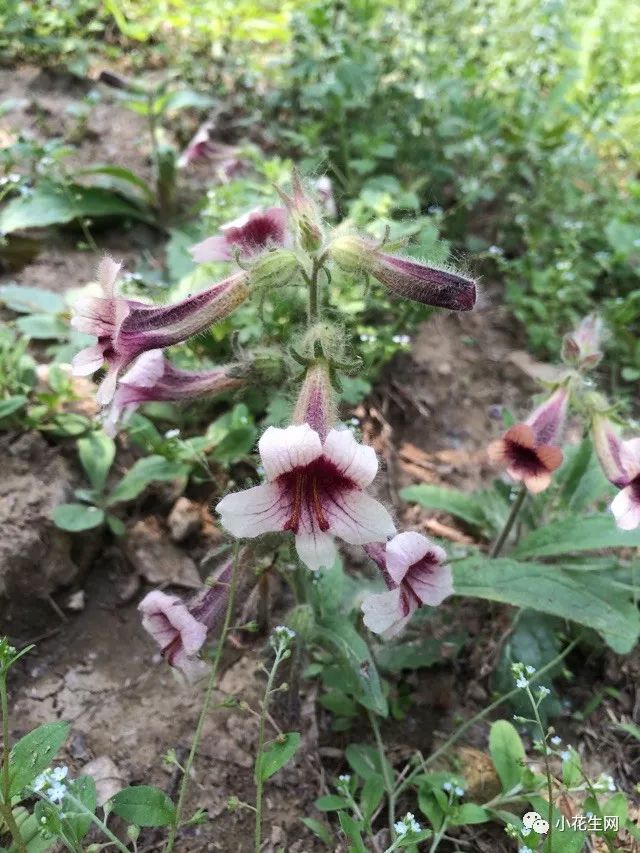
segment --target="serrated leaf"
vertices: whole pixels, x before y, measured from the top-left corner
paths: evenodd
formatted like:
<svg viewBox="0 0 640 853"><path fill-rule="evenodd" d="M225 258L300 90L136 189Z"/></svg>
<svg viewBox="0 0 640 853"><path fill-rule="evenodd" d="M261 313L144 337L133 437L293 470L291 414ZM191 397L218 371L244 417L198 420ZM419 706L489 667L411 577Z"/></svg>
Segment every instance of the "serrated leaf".
<svg viewBox="0 0 640 853"><path fill-rule="evenodd" d="M45 769L50 765L69 733L69 724L62 722L55 722L42 725L27 734L16 743L11 751L10 764L10 793L12 797L18 795L28 785Z"/></svg>
<svg viewBox="0 0 640 853"><path fill-rule="evenodd" d="M619 654L627 654L635 645L640 629L640 615L624 591L616 588L606 579L593 572L581 572L574 575L560 566L529 562L521 562L509 558L491 559L481 556L475 556L453 564L454 588L457 594L501 602L544 612L585 625L599 632L612 649Z"/></svg>
<svg viewBox="0 0 640 853"><path fill-rule="evenodd" d="M105 517L104 511L97 507L89 505L72 503L58 505L54 510L52 518L56 526L61 529L70 532L80 532L98 527L104 523Z"/></svg>
<svg viewBox="0 0 640 853"><path fill-rule="evenodd" d="M172 824L175 818L175 807L171 800L164 791L152 786L130 786L117 793L109 802L113 812L131 824L142 827L158 827Z"/></svg>
<svg viewBox="0 0 640 853"><path fill-rule="evenodd" d="M256 776L264 781L268 779L280 770L293 756L299 747L301 739L300 733L296 732L292 732L280 736L266 745L263 750L256 763Z"/></svg>
<svg viewBox="0 0 640 853"><path fill-rule="evenodd" d="M541 526L527 535L512 552L512 556L520 559L524 558L557 556L582 551L632 547L640 547L640 529L629 531L620 530L616 525L613 516L609 514L601 514L585 517L573 516Z"/></svg>
<svg viewBox="0 0 640 853"><path fill-rule="evenodd" d="M490 731L489 744L490 755L502 785L503 794L509 792L521 782L524 769L524 762L526 755L522 742L514 726L506 720L498 720L492 724Z"/></svg>

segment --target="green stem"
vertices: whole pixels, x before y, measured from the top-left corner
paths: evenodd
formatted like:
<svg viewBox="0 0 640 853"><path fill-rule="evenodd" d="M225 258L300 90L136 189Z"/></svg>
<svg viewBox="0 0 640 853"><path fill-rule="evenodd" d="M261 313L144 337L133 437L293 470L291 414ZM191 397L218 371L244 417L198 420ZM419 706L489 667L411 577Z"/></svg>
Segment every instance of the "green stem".
<svg viewBox="0 0 640 853"><path fill-rule="evenodd" d="M27 853L27 848L16 822L11 806L10 783L10 752L8 698L6 680L6 671L0 675L0 704L2 719L3 752L2 761L2 804L1 813L17 848L20 853Z"/></svg>
<svg viewBox="0 0 640 853"><path fill-rule="evenodd" d="M72 803L76 809L88 817L115 846L123 853L130 853L128 847L124 845L98 816L75 797L67 791L65 799Z"/></svg>
<svg viewBox="0 0 640 853"><path fill-rule="evenodd" d="M461 725L447 740L426 759L421 758L420 763L395 789L396 800L404 790L412 783L416 776L423 772L432 764L455 743L459 740L466 731L494 710L520 693L521 689L516 687L487 706ZM582 638L581 633L561 653L539 670L531 677L530 682L536 681L560 662L575 648Z"/></svg>
<svg viewBox="0 0 640 853"><path fill-rule="evenodd" d="M527 685L526 690L531 703L536 721L540 731L542 743L547 783L547 789L549 801L549 809L548 818L549 828L547 838L547 850L552 853L553 821L553 787L551 771L549 761L546 731L541 720L538 708L538 704L533 696L529 685Z"/></svg>
<svg viewBox="0 0 640 853"><path fill-rule="evenodd" d="M377 718L373 712L369 711L368 716L374 733L382 770L385 788L388 800L388 819L390 835L393 842L395 836L395 814L396 798L394 781L390 772L390 766L386 756L385 748Z"/></svg>
<svg viewBox="0 0 640 853"><path fill-rule="evenodd" d="M318 279L319 275L320 265L316 259L314 259L312 273L308 280L309 287L308 298L308 322L309 328L318 322L320 314L319 309L319 284Z"/></svg>
<svg viewBox="0 0 640 853"><path fill-rule="evenodd" d="M430 847L429 853L434 853L437 849L445 834L447 827L447 821L444 817L442 826L434 836L432 843Z"/></svg>
<svg viewBox="0 0 640 853"><path fill-rule="evenodd" d="M190 752L184 767L180 788L174 823L171 828L165 849L165 853L169 853L173 850L184 806L190 774L200 743L206 718L208 714L217 680L217 676L224 646L229 630L234 607L236 590L237 586L239 543L235 544L232 573L229 590L229 595L224 622L218 643L201 711L193 738Z"/></svg>
<svg viewBox="0 0 640 853"><path fill-rule="evenodd" d="M509 535L524 502L527 492L526 487L522 485L513 504L506 522L501 532L491 550L490 557L494 558L498 557Z"/></svg>
<svg viewBox="0 0 640 853"><path fill-rule="evenodd" d="M261 761L263 753L265 734L265 728L268 711L270 696L273 689L273 685L278 668L282 659L283 649L279 649L268 677L265 692L260 709L258 742L254 772L256 787L255 821L254 842L255 853L260 853L261 845L262 819L262 808L264 781L262 777Z"/></svg>

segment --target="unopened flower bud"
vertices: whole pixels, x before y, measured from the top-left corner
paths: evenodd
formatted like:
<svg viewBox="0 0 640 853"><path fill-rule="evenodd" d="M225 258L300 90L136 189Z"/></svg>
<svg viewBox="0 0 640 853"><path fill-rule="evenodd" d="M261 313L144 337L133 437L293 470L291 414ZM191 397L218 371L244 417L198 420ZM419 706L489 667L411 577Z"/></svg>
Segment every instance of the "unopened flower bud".
<svg viewBox="0 0 640 853"><path fill-rule="evenodd" d="M249 283L253 288L275 287L289 285L299 274L301 269L299 259L293 251L283 248L268 251L257 259L250 269Z"/></svg>
<svg viewBox="0 0 640 853"><path fill-rule="evenodd" d="M296 403L293 419L294 424L308 424L323 440L326 436L336 420L336 408L333 390L327 362L320 360L308 368L305 378Z"/></svg>
<svg viewBox="0 0 640 853"><path fill-rule="evenodd" d="M133 825L129 825L127 828L127 834L128 838L135 841L138 837L140 833L140 827Z"/></svg>
<svg viewBox="0 0 640 853"><path fill-rule="evenodd" d="M323 239L323 233L321 225L321 220L314 202L310 195L306 192L298 171L294 168L292 176L292 191L290 195L278 190L292 221L297 227L301 247L308 252L316 251L321 247Z"/></svg>
<svg viewBox="0 0 640 853"><path fill-rule="evenodd" d="M474 280L458 273L411 259L384 253L370 240L354 235L343 235L336 238L329 246L329 255L346 272L370 274L399 296L427 305L462 311L472 310L476 301L476 285Z"/></svg>

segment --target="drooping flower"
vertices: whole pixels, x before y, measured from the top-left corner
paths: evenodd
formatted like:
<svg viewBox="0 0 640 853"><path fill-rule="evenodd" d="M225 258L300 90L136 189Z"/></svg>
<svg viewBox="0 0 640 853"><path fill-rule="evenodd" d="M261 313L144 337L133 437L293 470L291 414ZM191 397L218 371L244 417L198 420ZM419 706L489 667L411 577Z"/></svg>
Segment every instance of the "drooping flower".
<svg viewBox="0 0 640 853"><path fill-rule="evenodd" d="M188 682L193 683L205 675L209 668L198 656L209 634L222 619L228 598L228 585L231 578L233 560L228 560L218 571L212 584L207 586L188 603L184 603L178 596L167 594L159 590L152 591L143 598L138 607L142 615L142 625L160 647L162 655L169 665L181 671Z"/></svg>
<svg viewBox="0 0 640 853"><path fill-rule="evenodd" d="M104 295L100 297L86 297L76 302L71 323L74 327L98 338L97 344L82 350L73 358L73 370L76 375L88 375L95 372L106 362L107 373L98 391L97 401L104 406L113 398L119 374L144 351L167 347L181 342L227 316L249 296L246 273L242 272L231 276L203 291L172 305L151 306L115 295L115 284L122 265L105 256L98 269L98 280Z"/></svg>
<svg viewBox="0 0 640 853"><path fill-rule="evenodd" d="M535 409L525 422L516 424L508 429L502 438L492 443L488 449L489 460L497 466L505 468L511 478L522 483L531 492L536 494L544 490L550 485L552 473L561 465L563 458L562 450L555 444L560 438L566 417L569 395L567 387L562 385L543 403Z"/></svg>
<svg viewBox="0 0 640 853"><path fill-rule="evenodd" d="M406 531L395 536L384 545L378 544L366 545L365 550L379 567L388 588L386 592L367 595L362 605L365 626L387 639L399 634L409 621L414 611L423 605L437 606L448 596L454 593L451 569L446 563L446 552L421 533Z"/></svg>
<svg viewBox="0 0 640 853"><path fill-rule="evenodd" d="M299 558L312 570L333 565L336 556L335 535L352 545L382 541L395 532L393 521L384 506L364 491L372 482L377 472L378 463L373 448L359 444L349 430L330 429L324 439L307 422L282 428L269 427L259 441L259 451L268 482L247 490L227 495L216 506L222 525L234 536L252 538L270 532L293 532Z"/></svg>
<svg viewBox="0 0 640 853"><path fill-rule="evenodd" d="M564 336L562 350L562 355L565 362L581 370L589 370L594 368L598 365L602 358L601 342L604 331L602 320L598 315L593 314L584 318L575 330Z"/></svg>
<svg viewBox="0 0 640 853"><path fill-rule="evenodd" d="M354 235L342 235L329 245L329 254L341 268L348 272L370 274L399 296L428 305L460 311L472 310L476 301L476 284L473 279L440 267L419 262L415 260L382 252L373 241Z"/></svg>
<svg viewBox="0 0 640 853"><path fill-rule="evenodd" d="M178 401L218 395L238 388L247 384L247 379L233 373L239 369L239 365L229 365L201 371L188 371L177 368L165 357L162 350L151 350L142 354L119 382L103 423L105 431L110 435L115 435L118 423L124 415L125 420L140 404L155 401Z"/></svg>
<svg viewBox="0 0 640 853"><path fill-rule="evenodd" d="M194 260L199 263L218 261L229 261L234 259L236 252L243 258L249 258L269 248L287 245L289 240L287 225L287 213L284 208L275 206L265 209L257 208L237 219L221 227L221 234L210 237L190 248L190 252Z"/></svg>
<svg viewBox="0 0 640 853"><path fill-rule="evenodd" d="M625 530L632 530L640 526L640 438L623 440L611 421L605 415L597 414L593 418L592 438L595 450L605 475L620 491L612 502L610 507L618 527Z"/></svg>

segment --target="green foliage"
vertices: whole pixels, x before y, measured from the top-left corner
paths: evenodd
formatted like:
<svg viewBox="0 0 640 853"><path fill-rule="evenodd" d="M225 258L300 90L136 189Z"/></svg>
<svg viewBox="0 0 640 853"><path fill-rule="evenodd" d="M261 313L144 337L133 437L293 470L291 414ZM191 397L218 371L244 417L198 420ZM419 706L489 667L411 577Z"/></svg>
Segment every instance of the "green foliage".
<svg viewBox="0 0 640 853"><path fill-rule="evenodd" d="M12 796L19 796L25 787L29 785L43 770L49 766L67 737L70 729L68 723L57 722L45 724L30 732L18 741L14 746L11 752L10 763L10 792Z"/></svg>
<svg viewBox="0 0 640 853"><path fill-rule="evenodd" d="M142 827L158 827L171 825L175 818L175 808L172 802L165 792L153 786L142 785L128 787L118 792L109 802L111 810L129 823Z"/></svg>
<svg viewBox="0 0 640 853"><path fill-rule="evenodd" d="M298 732L292 732L278 736L275 740L266 744L256 764L256 773L264 781L270 778L281 769L284 765L288 763L300 746L301 737Z"/></svg>

